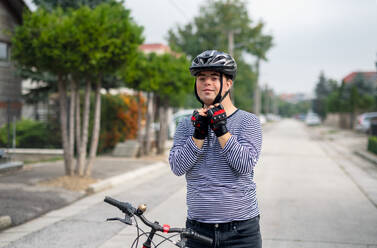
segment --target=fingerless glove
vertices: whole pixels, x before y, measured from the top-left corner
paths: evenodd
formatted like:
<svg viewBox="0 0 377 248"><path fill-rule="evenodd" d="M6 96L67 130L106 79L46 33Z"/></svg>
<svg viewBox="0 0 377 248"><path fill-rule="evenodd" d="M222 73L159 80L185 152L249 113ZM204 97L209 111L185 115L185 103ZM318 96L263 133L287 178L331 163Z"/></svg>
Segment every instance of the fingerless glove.
<svg viewBox="0 0 377 248"><path fill-rule="evenodd" d="M195 129L193 136L193 137L197 139L204 140L205 138L208 134L208 118L199 114L200 113L196 110L195 109L191 118L192 123Z"/></svg>
<svg viewBox="0 0 377 248"><path fill-rule="evenodd" d="M226 126L227 120L227 116L225 111L222 105L220 103L219 105L212 108L207 111L207 118L208 118L211 129L213 130L217 137L219 137L227 133L228 131Z"/></svg>

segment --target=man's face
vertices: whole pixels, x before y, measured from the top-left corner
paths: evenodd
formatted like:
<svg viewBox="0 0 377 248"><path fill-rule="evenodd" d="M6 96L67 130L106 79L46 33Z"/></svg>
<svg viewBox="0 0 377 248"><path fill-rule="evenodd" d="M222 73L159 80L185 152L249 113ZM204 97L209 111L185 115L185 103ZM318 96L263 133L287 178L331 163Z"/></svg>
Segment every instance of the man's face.
<svg viewBox="0 0 377 248"><path fill-rule="evenodd" d="M196 89L198 94L200 98L204 103L204 104L208 106L213 103L220 90L220 73L212 71L202 71L204 72L200 72L197 76L196 85ZM223 93L227 91L230 87L229 84L228 79L227 81L224 75L223 78Z"/></svg>

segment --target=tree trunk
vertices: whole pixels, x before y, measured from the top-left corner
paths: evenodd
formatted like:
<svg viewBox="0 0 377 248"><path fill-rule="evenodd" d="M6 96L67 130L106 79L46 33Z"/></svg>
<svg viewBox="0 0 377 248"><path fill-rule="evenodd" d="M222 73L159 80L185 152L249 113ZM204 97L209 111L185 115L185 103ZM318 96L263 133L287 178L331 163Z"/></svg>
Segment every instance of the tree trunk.
<svg viewBox="0 0 377 248"><path fill-rule="evenodd" d="M138 118L137 123L138 129L137 134L137 138L139 145L139 153L137 154L141 155L144 154L143 138L141 130L143 129L141 129L142 113L143 115L142 111L143 107L141 101L141 92L139 91L137 91L137 95L138 111Z"/></svg>
<svg viewBox="0 0 377 248"><path fill-rule="evenodd" d="M85 176L90 176L94 160L96 156L98 145L100 129L101 111L101 96L100 92L101 88L101 76L100 78L96 85L95 94L95 100L94 119L94 123L92 132L92 136L90 148L89 156L87 164L85 171Z"/></svg>
<svg viewBox="0 0 377 248"><path fill-rule="evenodd" d="M71 157L70 159L71 159L69 171L69 175L73 175L74 173L73 169L74 155L74 126L75 106L75 101L76 89L76 85L73 79L71 79L70 84L70 91L71 89L70 100L69 119L69 135L68 133L69 141L69 149Z"/></svg>
<svg viewBox="0 0 377 248"><path fill-rule="evenodd" d="M259 82L258 84L259 78L260 60L261 59L257 58L256 65L256 80L254 88L254 100L253 98L254 104L254 114L258 116L260 115L260 95Z"/></svg>
<svg viewBox="0 0 377 248"><path fill-rule="evenodd" d="M153 94L152 92L148 92L147 95L147 114L145 130L145 155L149 155L150 154L151 146L151 141L150 141L152 134L151 130L151 126L153 122L154 117L153 110Z"/></svg>
<svg viewBox="0 0 377 248"><path fill-rule="evenodd" d="M163 154L165 150L165 145L167 137L167 131L168 127L167 126L167 107L168 105L166 100L162 100L160 97L159 102L159 118L160 128L158 138L158 154Z"/></svg>
<svg viewBox="0 0 377 248"><path fill-rule="evenodd" d="M60 118L62 137L63 148L64 152L64 156L65 174L68 175L70 174L71 162L71 157L68 138L67 121L67 107L66 92L66 88L61 75L59 75L58 78L59 101L60 114Z"/></svg>
<svg viewBox="0 0 377 248"><path fill-rule="evenodd" d="M76 128L75 132L76 130L75 136L76 134L76 152L77 156L76 163L75 174L78 174L79 168L79 157L81 153L81 114L80 97L79 86L78 81L75 81L76 85L75 89L76 91L75 98L76 96L76 104L75 102L76 110L76 117L75 119L76 123L75 127Z"/></svg>
<svg viewBox="0 0 377 248"><path fill-rule="evenodd" d="M80 153L78 157L79 160L78 173L79 176L83 176L84 172L85 163L86 159L87 149L88 133L89 121L90 103L91 85L89 80L86 81L85 98L84 106L83 121L83 125L81 133L82 133L81 140Z"/></svg>

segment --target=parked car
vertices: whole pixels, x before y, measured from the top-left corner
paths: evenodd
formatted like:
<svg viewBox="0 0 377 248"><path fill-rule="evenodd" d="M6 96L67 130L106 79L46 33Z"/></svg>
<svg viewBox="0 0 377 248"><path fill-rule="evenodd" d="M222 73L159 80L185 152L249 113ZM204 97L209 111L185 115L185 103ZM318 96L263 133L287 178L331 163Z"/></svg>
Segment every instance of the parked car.
<svg viewBox="0 0 377 248"><path fill-rule="evenodd" d="M319 125L321 124L321 120L319 116L317 114L313 113L308 113L306 117L305 122L308 126L312 126Z"/></svg>
<svg viewBox="0 0 377 248"><path fill-rule="evenodd" d="M259 119L261 124L263 125L264 124L267 122L265 115L262 114L258 116Z"/></svg>
<svg viewBox="0 0 377 248"><path fill-rule="evenodd" d="M371 122L370 122L372 118L377 118L377 112L370 112L368 113L364 113L358 116L357 119L357 123L355 127L355 129L362 132L369 133L370 131Z"/></svg>
<svg viewBox="0 0 377 248"><path fill-rule="evenodd" d="M178 111L174 114L172 120L169 124L169 137L171 140L174 136L176 129L176 128L178 124L182 119L186 117L190 117L192 114L194 110L195 109L186 109Z"/></svg>

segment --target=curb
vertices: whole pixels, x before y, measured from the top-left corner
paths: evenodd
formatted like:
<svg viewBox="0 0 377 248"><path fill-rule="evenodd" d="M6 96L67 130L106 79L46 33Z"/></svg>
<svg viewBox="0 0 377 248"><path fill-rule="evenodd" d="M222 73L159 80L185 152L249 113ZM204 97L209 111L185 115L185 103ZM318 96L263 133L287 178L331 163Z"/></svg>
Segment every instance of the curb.
<svg viewBox="0 0 377 248"><path fill-rule="evenodd" d="M86 189L86 193L88 194L92 194L97 193L106 189L108 189L125 182L136 177L141 176L159 169L165 166L167 166L167 164L163 162L157 162L139 169L127 172L118 176L115 176L104 180L97 183L92 184Z"/></svg>
<svg viewBox="0 0 377 248"><path fill-rule="evenodd" d="M0 216L0 231L9 227L12 225L12 221L10 216Z"/></svg>
<svg viewBox="0 0 377 248"><path fill-rule="evenodd" d="M17 170L22 169L24 165L24 163L20 161L15 161L13 162L7 162L3 164L0 164L0 173L5 172Z"/></svg>
<svg viewBox="0 0 377 248"><path fill-rule="evenodd" d="M354 153L355 154L364 159L374 164L375 165L377 165L377 156L369 152L368 152L361 150L355 150Z"/></svg>

